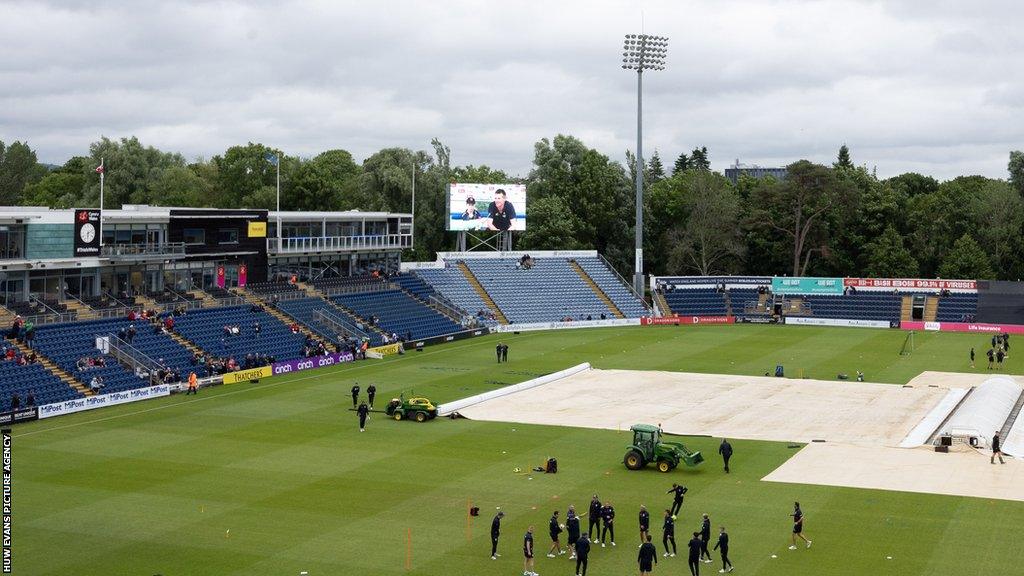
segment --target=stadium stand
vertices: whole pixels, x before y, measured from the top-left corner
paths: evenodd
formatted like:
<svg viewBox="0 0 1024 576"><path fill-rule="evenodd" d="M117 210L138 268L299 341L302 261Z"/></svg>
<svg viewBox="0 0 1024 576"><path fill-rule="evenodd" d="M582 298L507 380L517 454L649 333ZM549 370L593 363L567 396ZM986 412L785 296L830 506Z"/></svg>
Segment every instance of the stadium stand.
<svg viewBox="0 0 1024 576"><path fill-rule="evenodd" d="M720 292L713 288L674 289L663 294L673 314L692 316L723 316L727 314L727 306L724 293Z"/></svg>
<svg viewBox="0 0 1024 576"><path fill-rule="evenodd" d="M144 321L132 321L122 318L111 319L45 325L36 328L35 347L58 366L87 387L94 376L102 376L105 384L103 392L121 391L148 385L148 381L140 378L119 364L112 356L100 354L96 347L96 337L117 335L119 331L133 325L137 331L131 345L154 361L181 374L189 370L192 354L166 334L155 333L152 325ZM103 356L106 365L79 369L77 363L81 358Z"/></svg>
<svg viewBox="0 0 1024 576"><path fill-rule="evenodd" d="M610 298L626 317L631 318L643 316L649 313L648 309L632 290L625 285L621 279L604 260L598 257L580 257L574 259L577 263L594 281L606 295Z"/></svg>
<svg viewBox="0 0 1024 576"><path fill-rule="evenodd" d="M11 405L13 395L18 395L21 406L25 406L30 393L34 396L35 405L59 402L84 397L81 393L69 386L54 374L38 363L18 365L15 359L3 359L8 349L15 349L15 358L21 355L14 347L5 342L0 350L0 406L0 410L7 410Z"/></svg>
<svg viewBox="0 0 1024 576"><path fill-rule="evenodd" d="M435 291L470 315L476 317L478 321L486 325L496 325L498 320L489 317L489 307L471 285L461 271L455 268L446 267L444 268L424 268L415 270L414 274L430 285Z"/></svg>
<svg viewBox="0 0 1024 576"><path fill-rule="evenodd" d="M979 298L977 292L971 293L950 293L939 297L937 315L936 320L942 322L974 322L978 311L978 304Z"/></svg>
<svg viewBox="0 0 1024 576"><path fill-rule="evenodd" d="M899 320L902 303L902 294L896 294L886 291L879 292L857 291L859 292L843 295L805 295L801 296L811 315L816 317L842 319L892 321Z"/></svg>
<svg viewBox="0 0 1024 576"><path fill-rule="evenodd" d="M377 316L377 326L385 332L398 334L401 338L411 333L413 339L426 338L461 331L463 327L402 291L397 289L344 294L331 297L332 300L350 309L365 320Z"/></svg>
<svg viewBox="0 0 1024 576"><path fill-rule="evenodd" d="M349 325L348 333L352 338L363 337L368 338L371 346L376 346L382 343L380 334L369 329L365 324L331 303L321 298L310 297L283 301L277 305L280 309L306 326L320 336L337 344L340 340L337 333L330 329L318 320L316 311L323 310L339 322Z"/></svg>
<svg viewBox="0 0 1024 576"><path fill-rule="evenodd" d="M231 356L240 362L246 354L255 353L273 357L278 361L302 358L303 334L293 334L289 327L266 311L257 311L248 305L198 309L176 318L175 331L208 353L224 357ZM240 334L231 336L225 334L224 326L237 326ZM260 325L260 335L255 334L254 325L258 321Z"/></svg>

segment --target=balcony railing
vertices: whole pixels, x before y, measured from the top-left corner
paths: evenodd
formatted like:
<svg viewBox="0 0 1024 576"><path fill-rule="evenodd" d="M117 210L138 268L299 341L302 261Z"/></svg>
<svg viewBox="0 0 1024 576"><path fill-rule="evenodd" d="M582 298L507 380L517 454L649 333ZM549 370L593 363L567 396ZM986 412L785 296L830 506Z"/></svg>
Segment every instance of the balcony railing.
<svg viewBox="0 0 1024 576"><path fill-rule="evenodd" d="M272 254L284 254L314 252L329 252L368 249L399 249L412 247L412 236L405 234L392 234L388 235L354 236L316 237L267 238L267 251Z"/></svg>
<svg viewBox="0 0 1024 576"><path fill-rule="evenodd" d="M151 257L155 256L160 257L175 258L185 256L185 244L182 242L170 242L166 243L126 244L115 244L102 246L101 255L105 257L136 258Z"/></svg>

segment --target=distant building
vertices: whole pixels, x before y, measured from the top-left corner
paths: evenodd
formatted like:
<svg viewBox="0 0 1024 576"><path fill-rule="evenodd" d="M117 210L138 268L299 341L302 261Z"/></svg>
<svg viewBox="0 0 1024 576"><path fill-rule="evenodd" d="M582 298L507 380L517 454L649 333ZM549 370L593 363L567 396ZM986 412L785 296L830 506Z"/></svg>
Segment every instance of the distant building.
<svg viewBox="0 0 1024 576"><path fill-rule="evenodd" d="M741 174L746 174L757 179L763 178L767 176L771 176L778 180L784 180L788 174L787 168L783 167L762 167L757 165L747 164L741 164L737 158L735 164L725 169L725 176L734 184L738 183L738 179Z"/></svg>

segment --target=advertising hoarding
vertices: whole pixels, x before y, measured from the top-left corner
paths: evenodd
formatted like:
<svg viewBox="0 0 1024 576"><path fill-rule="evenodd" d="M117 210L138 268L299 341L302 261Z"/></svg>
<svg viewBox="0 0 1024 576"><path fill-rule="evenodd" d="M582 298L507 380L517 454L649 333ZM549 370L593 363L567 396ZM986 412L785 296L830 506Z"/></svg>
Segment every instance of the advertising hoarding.
<svg viewBox="0 0 1024 576"><path fill-rule="evenodd" d="M451 231L525 231L527 209L526 186L519 184L496 184L452 183L449 187L448 201L449 213L447 229Z"/></svg>
<svg viewBox="0 0 1024 576"><path fill-rule="evenodd" d="M795 277L772 277L772 291L777 294L842 294L844 286L843 279L839 278Z"/></svg>

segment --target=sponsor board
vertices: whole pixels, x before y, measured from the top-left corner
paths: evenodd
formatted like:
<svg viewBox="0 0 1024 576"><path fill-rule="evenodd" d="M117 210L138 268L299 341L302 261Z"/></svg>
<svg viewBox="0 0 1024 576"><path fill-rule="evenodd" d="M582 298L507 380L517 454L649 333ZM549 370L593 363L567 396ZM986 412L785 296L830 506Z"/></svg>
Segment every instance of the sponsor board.
<svg viewBox="0 0 1024 576"><path fill-rule="evenodd" d="M326 355L306 358L274 363L271 367L272 369L272 375L286 374L311 369L325 367L347 362L353 361L354 357L352 353L346 352L344 353L334 353Z"/></svg>
<svg viewBox="0 0 1024 576"><path fill-rule="evenodd" d="M499 331L493 328L482 327L478 328L419 340L414 340L406 343L406 348L421 348L427 345L440 344L484 335Z"/></svg>
<svg viewBox="0 0 1024 576"><path fill-rule="evenodd" d="M529 323L519 324L500 325L491 328L491 332L515 332L587 328L620 326L633 326L641 324L641 318L626 319L588 320L564 322Z"/></svg>
<svg viewBox="0 0 1024 576"><path fill-rule="evenodd" d="M74 214L74 226L73 253L74 257L99 257L101 252L101 211L92 209L75 209Z"/></svg>
<svg viewBox="0 0 1024 576"><path fill-rule="evenodd" d="M793 277L773 277L771 284L773 292L779 294L843 294L844 283L842 278Z"/></svg>
<svg viewBox="0 0 1024 576"><path fill-rule="evenodd" d="M116 405L170 395L170 387L165 384L118 392L113 392L50 404L43 405L38 407L38 418L43 419L108 406Z"/></svg>
<svg viewBox="0 0 1024 576"><path fill-rule="evenodd" d="M773 277L763 276L684 276L682 277L657 277L653 279L652 287L656 287L658 283L682 287L710 287L719 285L724 283L728 287L754 287L762 285L770 285Z"/></svg>
<svg viewBox="0 0 1024 576"><path fill-rule="evenodd" d="M952 280L930 279L894 279L872 278L844 278L844 286L859 288L874 288L916 290L939 290L943 289L954 290L977 290L977 284L975 280Z"/></svg>
<svg viewBox="0 0 1024 576"><path fill-rule="evenodd" d="M934 322L906 321L901 323L900 327L905 330L945 331L996 334L1008 333L1009 334L1024 334L1024 325L1004 324L993 324L973 322L966 323L958 322Z"/></svg>
<svg viewBox="0 0 1024 576"><path fill-rule="evenodd" d="M760 315L744 316L737 316L735 321L738 323L765 324L778 324L780 319L774 316Z"/></svg>
<svg viewBox="0 0 1024 576"><path fill-rule="evenodd" d="M673 325L690 324L694 325L699 324L730 324L735 322L735 318L731 316L666 316L662 317L645 317L641 318L641 325Z"/></svg>
<svg viewBox="0 0 1024 576"><path fill-rule="evenodd" d="M404 349L401 343L394 343L385 345L373 347L367 350L367 354L373 353L383 356L401 353Z"/></svg>
<svg viewBox="0 0 1024 576"><path fill-rule="evenodd" d="M253 381L273 375L273 366L264 366L259 368L243 370L225 373L222 380L224 384L230 384Z"/></svg>
<svg viewBox="0 0 1024 576"><path fill-rule="evenodd" d="M4 412L0 413L0 425L9 425L28 421L37 420L39 416L37 407L33 406L31 407L24 408L17 410Z"/></svg>
<svg viewBox="0 0 1024 576"><path fill-rule="evenodd" d="M804 317L797 317L787 316L784 320L785 324L794 325L828 326L843 327L891 328L891 321L886 321L855 319L838 319L826 318Z"/></svg>

